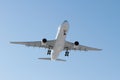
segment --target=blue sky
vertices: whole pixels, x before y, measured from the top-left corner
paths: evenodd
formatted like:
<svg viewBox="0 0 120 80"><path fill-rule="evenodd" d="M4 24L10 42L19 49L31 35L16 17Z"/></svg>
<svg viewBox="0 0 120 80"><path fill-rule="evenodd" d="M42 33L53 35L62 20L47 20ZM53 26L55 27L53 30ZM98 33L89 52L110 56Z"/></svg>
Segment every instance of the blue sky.
<svg viewBox="0 0 120 80"><path fill-rule="evenodd" d="M120 80L120 43L120 1L118 0L58 0L51 0L53 1L47 0L1 0L0 3L0 80ZM61 53L59 57L68 61L66 62L54 62L48 61L38 60L38 58L43 57L50 57L45 54L47 49L34 48L18 45L13 45L8 43L11 41L36 41L40 40L45 37L49 40L50 39L54 39L56 35L57 30L58 26L65 20L69 20L70 26L69 35L68 33L67 39L73 42L77 40L81 43L80 44L94 47L104 49L99 52L86 52L74 51L70 51L70 55L68 58L64 56L64 52Z"/></svg>

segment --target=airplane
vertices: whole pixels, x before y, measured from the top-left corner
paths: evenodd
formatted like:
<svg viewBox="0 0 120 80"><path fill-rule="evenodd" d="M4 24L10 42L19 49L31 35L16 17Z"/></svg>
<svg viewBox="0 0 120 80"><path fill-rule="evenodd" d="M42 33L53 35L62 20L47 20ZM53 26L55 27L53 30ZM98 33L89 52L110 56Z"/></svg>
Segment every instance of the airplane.
<svg viewBox="0 0 120 80"><path fill-rule="evenodd" d="M67 60L59 59L58 58L58 57L60 53L61 52L65 50L65 56L69 56L69 50L73 50L88 51L101 51L102 49L95 48L86 46L79 44L79 43L78 41L72 42L66 41L66 37L69 29L69 24L67 20L66 20L58 27L58 31L55 39L53 40L48 40L45 38L44 38L40 41L23 42L11 42L9 43L15 44L19 44L27 46L37 47L42 48L46 48L48 49L47 54L47 55L51 55L51 57L49 58L40 58L38 59L46 60L61 61L65 61Z"/></svg>

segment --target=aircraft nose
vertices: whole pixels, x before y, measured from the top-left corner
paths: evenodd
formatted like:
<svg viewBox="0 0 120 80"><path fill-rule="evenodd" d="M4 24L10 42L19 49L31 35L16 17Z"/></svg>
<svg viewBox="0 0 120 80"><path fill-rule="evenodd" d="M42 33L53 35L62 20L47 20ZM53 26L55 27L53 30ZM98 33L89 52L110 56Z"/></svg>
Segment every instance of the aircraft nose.
<svg viewBox="0 0 120 80"><path fill-rule="evenodd" d="M67 20L63 20L65 21L61 24L62 26L63 27L67 29L68 29L69 25L68 21Z"/></svg>
<svg viewBox="0 0 120 80"><path fill-rule="evenodd" d="M64 23L65 23L69 21L65 20Z"/></svg>
<svg viewBox="0 0 120 80"><path fill-rule="evenodd" d="M63 24L68 24L68 21L66 20L64 20Z"/></svg>
<svg viewBox="0 0 120 80"><path fill-rule="evenodd" d="M61 24L65 25L68 25L69 24L67 20L63 20L65 21Z"/></svg>
<svg viewBox="0 0 120 80"><path fill-rule="evenodd" d="M69 24L67 20L64 20L64 21L61 26L62 26L63 29L67 31L69 27Z"/></svg>

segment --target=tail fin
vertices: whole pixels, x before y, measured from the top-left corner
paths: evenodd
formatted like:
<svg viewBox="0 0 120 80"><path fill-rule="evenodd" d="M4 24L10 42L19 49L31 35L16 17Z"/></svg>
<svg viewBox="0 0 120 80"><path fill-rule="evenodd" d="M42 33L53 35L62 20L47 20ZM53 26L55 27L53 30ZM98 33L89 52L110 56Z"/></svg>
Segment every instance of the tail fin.
<svg viewBox="0 0 120 80"><path fill-rule="evenodd" d="M52 62L51 58L39 58L37 59L46 60L51 60ZM57 61L64 61L65 62L67 60L59 59L54 60Z"/></svg>

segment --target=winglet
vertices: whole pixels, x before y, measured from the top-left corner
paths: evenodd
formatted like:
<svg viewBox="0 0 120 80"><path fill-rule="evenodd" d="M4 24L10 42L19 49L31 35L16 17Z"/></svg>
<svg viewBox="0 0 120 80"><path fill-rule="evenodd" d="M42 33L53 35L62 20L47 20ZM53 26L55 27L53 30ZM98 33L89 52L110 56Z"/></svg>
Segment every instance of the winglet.
<svg viewBox="0 0 120 80"><path fill-rule="evenodd" d="M52 62L51 58L39 58L37 59L46 60L51 60ZM57 61L61 61L65 62L67 60L59 59L54 60Z"/></svg>

